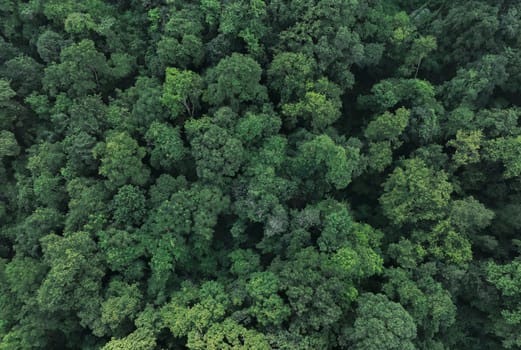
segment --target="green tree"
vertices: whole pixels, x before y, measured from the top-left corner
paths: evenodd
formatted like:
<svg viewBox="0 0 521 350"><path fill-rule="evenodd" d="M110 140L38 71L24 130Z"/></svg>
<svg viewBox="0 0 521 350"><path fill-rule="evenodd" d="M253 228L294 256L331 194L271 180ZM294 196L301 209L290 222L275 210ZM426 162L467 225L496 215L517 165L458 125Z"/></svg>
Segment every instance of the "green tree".
<svg viewBox="0 0 521 350"><path fill-rule="evenodd" d="M16 230L15 247L18 254L35 257L40 255L41 249L40 239L50 232L60 232L63 228L64 215L56 209L52 208L38 207L19 224Z"/></svg>
<svg viewBox="0 0 521 350"><path fill-rule="evenodd" d="M400 225L427 220L436 220L444 217L450 203L450 197L453 189L448 180L446 173L442 171L436 171L426 166L422 160L416 159L408 159L402 163L402 165L395 168L384 184L384 193L380 198L380 202L383 210L388 219L395 224Z"/></svg>
<svg viewBox="0 0 521 350"><path fill-rule="evenodd" d="M271 272L256 272L251 274L246 288L248 293L252 300L251 312L260 324L264 326L271 325L279 326L290 314L290 308L285 304L283 299L277 294L281 288L277 276Z"/></svg>
<svg viewBox="0 0 521 350"><path fill-rule="evenodd" d="M463 265L469 262L472 258L471 244L465 234L456 231L452 226L449 221L440 221L433 229L431 233L427 235L427 249L438 261L445 261L459 265Z"/></svg>
<svg viewBox="0 0 521 350"><path fill-rule="evenodd" d="M108 266L112 271L121 273L128 280L132 280L142 278L144 273L145 265L140 258L145 257L145 247L138 232L131 232L115 229L109 229L102 231L98 231L97 235L99 239L99 246L100 250L104 255Z"/></svg>
<svg viewBox="0 0 521 350"><path fill-rule="evenodd" d="M63 139L62 144L66 153L66 160L67 158L65 169L61 172L66 177L78 176L84 174L91 174L96 173L98 165L93 155L93 150L96 145L96 138L83 130L76 133L68 135Z"/></svg>
<svg viewBox="0 0 521 350"><path fill-rule="evenodd" d="M456 140L450 140L446 145L451 146L456 149L453 159L456 165L460 166L480 162L480 156L479 151L481 147L482 135L481 130L466 132L458 130L456 134Z"/></svg>
<svg viewBox="0 0 521 350"><path fill-rule="evenodd" d="M113 219L116 224L132 226L133 225L139 225L144 219L146 212L146 200L144 195L140 189L130 185L126 185L119 188L118 191L114 197L111 205L113 209Z"/></svg>
<svg viewBox="0 0 521 350"><path fill-rule="evenodd" d="M36 44L38 53L41 59L47 63L59 61L60 57L60 52L62 48L66 45L66 42L60 34L51 30L46 30L38 36L38 39Z"/></svg>
<svg viewBox="0 0 521 350"><path fill-rule="evenodd" d="M502 175L506 178L510 178L518 176L521 172L521 150L520 146L521 142L521 135L516 137L504 138L499 138L488 141L484 150L487 158L493 161L499 161L503 163L505 169Z"/></svg>
<svg viewBox="0 0 521 350"><path fill-rule="evenodd" d="M93 150L94 157L101 160L101 164L99 168L99 173L108 178L110 186L117 187L129 183L141 185L148 181L149 173L149 169L141 162L146 153L144 148L139 146L138 144L131 136L124 132L112 132L107 135L105 142L98 143Z"/></svg>
<svg viewBox="0 0 521 350"><path fill-rule="evenodd" d="M393 114L388 112L378 116L370 122L364 131L365 137L371 141L375 142L382 141L389 141L393 143L397 142L400 136L405 130L409 122L410 112L404 108L399 108Z"/></svg>
<svg viewBox="0 0 521 350"><path fill-rule="evenodd" d="M182 140L179 128L175 128L165 123L153 122L145 135L145 139L152 145L152 149L150 153L150 162L152 166L158 169L162 168L170 171L174 169L177 162L181 161L186 156L187 152Z"/></svg>
<svg viewBox="0 0 521 350"><path fill-rule="evenodd" d="M230 56L222 59L215 67L208 70L205 78L208 83L208 87L203 95L203 99L210 104L214 106L229 105L233 110L238 111L241 103L263 103L267 98L267 92L265 87L260 84L262 69L258 63L250 57L242 54L235 53Z"/></svg>
<svg viewBox="0 0 521 350"><path fill-rule="evenodd" d="M350 146L346 147L336 144L331 138L324 134L312 138L310 141L302 143L299 147L297 155L293 161L294 171L297 178L306 179L320 179L333 186L338 189L345 188L351 181L353 173L358 165L359 159L359 149Z"/></svg>
<svg viewBox="0 0 521 350"><path fill-rule="evenodd" d="M261 56L263 48L263 38L268 34L268 29L265 22L268 16L267 4L262 1L254 0L238 0L240 1L225 2L222 7L219 22L219 31L224 34L233 35L243 40L247 48L249 53L256 57Z"/></svg>
<svg viewBox="0 0 521 350"><path fill-rule="evenodd" d="M124 327L128 321L134 319L140 309L142 296L138 286L138 284L130 284L116 280L113 280L108 286L105 299L101 305L101 322L113 331L117 333L119 329L125 329Z"/></svg>
<svg viewBox="0 0 521 350"><path fill-rule="evenodd" d="M7 157L17 156L20 152L20 148L18 144L14 134L12 132L5 130L0 130L0 158Z"/></svg>
<svg viewBox="0 0 521 350"><path fill-rule="evenodd" d="M350 341L354 349L416 349L412 341L416 336L416 326L413 319L401 305L388 299L385 295L368 293L360 296L358 300L357 317L352 330L348 330L346 336Z"/></svg>
<svg viewBox="0 0 521 350"><path fill-rule="evenodd" d="M398 301L403 308L412 316L416 325L418 337L414 342L417 348L433 348L454 347L453 341L450 337L450 330L456 326L457 309L450 292L439 282L433 276L438 272L435 263L430 263L419 265L414 264L403 268L391 268L386 271L387 282L383 285L383 289L388 298ZM396 253L390 253L399 262L405 258L404 254L397 255Z"/></svg>
<svg viewBox="0 0 521 350"><path fill-rule="evenodd" d="M162 93L162 88L158 80L147 76L139 76L134 85L123 91L118 91L118 98L111 102L108 112L107 119L112 128L130 133L138 132L144 134L152 122L157 121L161 122L167 120L169 116L168 109L161 103Z"/></svg>
<svg viewBox="0 0 521 350"><path fill-rule="evenodd" d="M367 157L368 167L373 170L377 172L381 172L392 163L393 157L392 148L390 142L386 141L381 142L370 142Z"/></svg>
<svg viewBox="0 0 521 350"><path fill-rule="evenodd" d="M500 338L504 347L508 349L514 348L520 346L521 342L518 331L521 323L519 290L521 265L517 260L506 264L498 264L494 262L489 262L486 267L486 275L487 281L493 285L498 291L501 297L498 307L491 316L493 321L493 333Z"/></svg>
<svg viewBox="0 0 521 350"><path fill-rule="evenodd" d="M95 44L92 40L85 39L78 43L70 45L62 50L60 56L60 63L53 63L46 68L43 83L44 87L49 94L54 96L61 92L65 92L70 96L82 96L94 92L99 92L102 86L110 75L110 68L104 55L96 49Z"/></svg>
<svg viewBox="0 0 521 350"><path fill-rule="evenodd" d="M301 53L288 52L284 52L278 54L274 57L268 70L268 75L270 91L274 91L278 93L280 97L280 103L281 105L303 98L306 91L307 83L312 80L315 68L315 63L312 59Z"/></svg>
<svg viewBox="0 0 521 350"><path fill-rule="evenodd" d="M100 293L104 269L101 259L96 253L96 244L86 232L76 232L63 237L51 234L41 239L44 256L44 260L50 269L38 290L38 303L41 308L50 312L55 312L59 311L72 312L79 318L82 325L91 329L94 333L99 335L103 334L103 328L100 324Z"/></svg>
<svg viewBox="0 0 521 350"><path fill-rule="evenodd" d="M41 82L43 74L42 67L38 62L31 57L27 56L18 56L4 63L0 73L3 77L10 81L11 86L18 96L24 97L29 95L30 93L41 89ZM27 79L27 77L31 77L31 79Z"/></svg>
<svg viewBox="0 0 521 350"><path fill-rule="evenodd" d="M20 108L16 103L13 98L16 96L16 92L11 88L9 80L1 79L0 80L0 127L7 129L12 129L13 123L17 118L17 112Z"/></svg>
<svg viewBox="0 0 521 350"><path fill-rule="evenodd" d="M300 118L304 119L314 132L320 132L332 124L340 117L342 104L340 98L341 91L338 86L324 79L321 79L313 84L307 84L308 90L300 101L293 103L284 104L282 107L283 114L290 117L289 124L292 125Z"/></svg>
<svg viewBox="0 0 521 350"><path fill-rule="evenodd" d="M228 319L219 323L215 323L203 334L194 332L194 335L188 339L187 344L188 349L199 350L207 349L212 350L224 349L229 350L235 349L240 350L245 350L249 349L256 350L269 350L271 347L264 335L254 330L245 327L233 320Z"/></svg>
<svg viewBox="0 0 521 350"><path fill-rule="evenodd" d="M108 213L107 204L110 200L109 193L107 193L106 188L103 183L85 178L78 177L69 181L66 187L67 193L70 199L68 203L68 211L65 222L65 230L71 232L88 229L95 230L100 228L99 225L103 224L108 218Z"/></svg>
<svg viewBox="0 0 521 350"><path fill-rule="evenodd" d="M200 119L192 119L185 123L185 130L187 134L191 149L192 155L195 159L198 177L207 181L218 182L224 177L233 177L238 173L245 157L245 151L241 141L233 136L226 128L214 122L208 117L204 117ZM227 108L222 108L215 113L214 119L227 118L232 112Z"/></svg>
<svg viewBox="0 0 521 350"><path fill-rule="evenodd" d="M193 117L199 105L199 99L203 91L202 86L203 82L199 75L191 71L187 70L182 71L174 67L170 67L166 69L165 82L163 86L163 94L161 102L170 109L172 118L175 118L182 114L186 114L191 117Z"/></svg>
<svg viewBox="0 0 521 350"><path fill-rule="evenodd" d="M148 330L139 328L137 330L122 338L113 338L108 342L100 349L105 350L125 350L131 348L137 350L152 350L157 346L156 340L152 332Z"/></svg>

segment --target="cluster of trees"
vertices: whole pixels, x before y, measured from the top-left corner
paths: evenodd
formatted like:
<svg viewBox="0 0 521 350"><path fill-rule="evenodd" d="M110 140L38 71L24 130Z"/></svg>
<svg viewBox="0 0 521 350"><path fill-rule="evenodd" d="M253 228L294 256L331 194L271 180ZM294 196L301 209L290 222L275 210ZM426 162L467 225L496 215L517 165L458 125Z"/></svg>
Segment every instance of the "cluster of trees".
<svg viewBox="0 0 521 350"><path fill-rule="evenodd" d="M521 3L513 0L414 1L396 0L88 0L3 0L0 9L0 350L51 349L147 350L162 349L219 350L310 349L355 349L366 350L521 349L521 168Z"/></svg>

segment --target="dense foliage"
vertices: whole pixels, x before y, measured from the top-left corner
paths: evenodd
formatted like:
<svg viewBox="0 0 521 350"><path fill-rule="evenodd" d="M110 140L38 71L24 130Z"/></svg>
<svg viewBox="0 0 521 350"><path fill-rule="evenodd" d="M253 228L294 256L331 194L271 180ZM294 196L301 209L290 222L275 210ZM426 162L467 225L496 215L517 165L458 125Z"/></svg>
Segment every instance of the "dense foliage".
<svg viewBox="0 0 521 350"><path fill-rule="evenodd" d="M521 83L521 2L508 0L421 1L354 0L2 0L0 12L0 350L52 349L149 350L157 349L224 350L304 349L427 350L521 349Z"/></svg>

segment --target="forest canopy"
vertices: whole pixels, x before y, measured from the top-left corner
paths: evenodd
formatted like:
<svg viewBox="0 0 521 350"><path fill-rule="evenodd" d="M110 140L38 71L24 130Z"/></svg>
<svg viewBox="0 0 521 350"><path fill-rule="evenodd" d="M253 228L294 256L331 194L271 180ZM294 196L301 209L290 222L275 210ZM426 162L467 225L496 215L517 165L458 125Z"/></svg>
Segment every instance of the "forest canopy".
<svg viewBox="0 0 521 350"><path fill-rule="evenodd" d="M76 349L89 350L148 350L171 349L206 350L432 350L521 349L521 96L521 2L510 0L306 0L0 0L0 350Z"/></svg>

